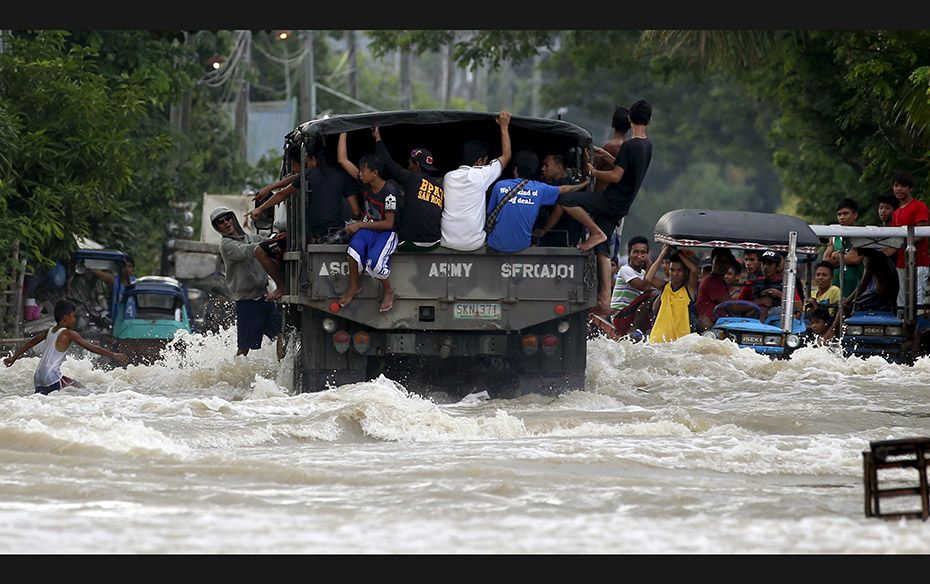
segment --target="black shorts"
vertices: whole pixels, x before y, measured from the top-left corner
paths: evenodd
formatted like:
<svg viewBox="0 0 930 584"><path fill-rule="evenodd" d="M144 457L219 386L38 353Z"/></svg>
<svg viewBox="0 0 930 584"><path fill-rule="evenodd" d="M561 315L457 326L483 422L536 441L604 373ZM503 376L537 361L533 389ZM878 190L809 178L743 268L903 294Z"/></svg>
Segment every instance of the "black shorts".
<svg viewBox="0 0 930 584"><path fill-rule="evenodd" d="M79 387L83 386L75 380L66 376L62 376L60 380L48 386L35 386L35 393L46 395L49 395L51 392L60 390L63 387L68 387L70 386Z"/></svg>
<svg viewBox="0 0 930 584"><path fill-rule="evenodd" d="M586 211L601 231L607 236L607 240L593 247L595 253L610 258L612 250L610 248L611 236L623 217L618 211L616 202L614 198L601 192L581 191L570 193L566 193L559 196L558 203L564 207L580 207Z"/></svg>
<svg viewBox="0 0 930 584"><path fill-rule="evenodd" d="M237 330L237 349L260 349L263 334L272 340L281 332L282 326L281 312L278 305L263 298L248 300L236 300Z"/></svg>
<svg viewBox="0 0 930 584"><path fill-rule="evenodd" d="M287 236L279 240L271 241L267 240L259 243L259 246L271 257L279 261L283 260L283 256L284 252L287 248Z"/></svg>

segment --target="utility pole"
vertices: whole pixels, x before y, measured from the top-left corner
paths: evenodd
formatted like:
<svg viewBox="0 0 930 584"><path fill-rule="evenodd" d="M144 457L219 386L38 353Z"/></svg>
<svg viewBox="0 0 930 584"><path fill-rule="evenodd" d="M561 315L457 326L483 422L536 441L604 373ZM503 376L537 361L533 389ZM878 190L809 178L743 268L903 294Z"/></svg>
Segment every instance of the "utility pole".
<svg viewBox="0 0 930 584"><path fill-rule="evenodd" d="M314 31L310 30L302 33L304 37L305 45L305 53L300 90L301 105L300 111L302 122L316 119L317 109L315 79L315 74L314 51L313 47L314 41Z"/></svg>
<svg viewBox="0 0 930 584"><path fill-rule="evenodd" d="M400 109L405 110L411 109L412 99L412 92L410 74L410 54L408 50L404 49L400 49L400 76L401 92Z"/></svg>
<svg viewBox="0 0 930 584"><path fill-rule="evenodd" d="M542 58L538 53L533 57L532 68L531 105L531 116L536 117L541 117L541 102L540 97L542 82L542 73L541 68Z"/></svg>
<svg viewBox="0 0 930 584"><path fill-rule="evenodd" d="M286 100L290 105L292 94L292 88L290 74L289 54L286 39L283 39L284 62L285 61L284 69L286 96Z"/></svg>
<svg viewBox="0 0 930 584"><path fill-rule="evenodd" d="M440 53L441 79L441 101L443 108L448 108L452 89L453 74L452 65L452 45L449 43L443 47Z"/></svg>
<svg viewBox="0 0 930 584"><path fill-rule="evenodd" d="M349 67L349 95L354 99L358 99L357 64L357 56L355 31L348 29L345 33Z"/></svg>
<svg viewBox="0 0 930 584"><path fill-rule="evenodd" d="M245 35L245 47L243 55L243 65L240 74L238 92L236 103L235 126L235 131L240 137L241 142L240 147L240 156L242 160L247 162L248 124L249 97L250 85L247 77L250 70L251 52L251 31L243 31Z"/></svg>

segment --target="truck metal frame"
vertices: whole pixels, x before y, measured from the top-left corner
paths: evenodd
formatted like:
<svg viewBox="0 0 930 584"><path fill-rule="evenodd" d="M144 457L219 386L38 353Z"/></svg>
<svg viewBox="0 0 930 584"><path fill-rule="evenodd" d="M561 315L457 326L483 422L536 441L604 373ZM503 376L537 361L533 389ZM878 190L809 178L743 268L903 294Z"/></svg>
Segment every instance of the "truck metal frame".
<svg viewBox="0 0 930 584"><path fill-rule="evenodd" d="M300 193L287 200L288 248L284 254L286 325L296 338L294 390L301 392L322 390L331 385L369 380L383 374L404 384L408 390L426 394L436 390L462 395L483 389L496 396L557 392L585 388L587 312L596 303L596 270L594 256L571 247L531 247L516 254L499 254L484 248L470 253L439 247L427 252L395 252L391 261L391 280L396 297L391 311L379 313L380 284L363 273L360 281L363 291L343 308L335 301L349 284L346 244L308 244L305 213L309 194L303 180ZM298 143L305 158L308 147L321 140L326 155L334 158L338 134L347 131L350 160L374 149L370 128L378 125L395 160L403 161L413 146L428 146L442 172L457 168L462 144L469 138L486 138L493 148L501 133L492 113L429 110L346 115L302 124L285 138L285 150ZM513 116L509 127L513 152L529 148L541 157L552 152L573 152L580 167L582 152L592 144L588 132L564 121Z"/></svg>
<svg viewBox="0 0 930 584"><path fill-rule="evenodd" d="M895 312L854 309L851 314L844 318L842 303L838 308L838 316L844 324L839 330L839 338L845 354L863 357L878 355L891 362L912 364L917 357L930 353L930 321L917 311L927 308L916 306L916 286L924 284L916 281L916 237L930 237L930 226L910 226L888 227L866 226L811 225L812 230L820 237L829 242L832 237L842 237L844 249L860 247L877 249L898 248L905 247L905 305L900 316ZM844 255L840 254L840 270L844 264ZM844 298L852 291L841 290Z"/></svg>

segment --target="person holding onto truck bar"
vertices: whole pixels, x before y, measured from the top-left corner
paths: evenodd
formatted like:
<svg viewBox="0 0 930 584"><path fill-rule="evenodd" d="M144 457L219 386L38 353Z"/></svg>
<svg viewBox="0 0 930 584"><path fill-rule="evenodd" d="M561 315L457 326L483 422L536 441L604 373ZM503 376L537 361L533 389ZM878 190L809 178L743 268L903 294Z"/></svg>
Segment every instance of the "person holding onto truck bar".
<svg viewBox="0 0 930 584"><path fill-rule="evenodd" d="M474 251L485 245L486 235L484 228L486 221L486 191L495 182L511 159L511 143L509 129L511 114L502 110L495 119L500 128L502 155L489 161L490 147L487 141L482 139L467 140L463 147L463 163L460 167L445 174L443 179L444 201L441 223L441 247L462 251Z"/></svg>
<svg viewBox="0 0 930 584"><path fill-rule="evenodd" d="M384 161L387 174L399 183L405 192L403 212L397 230L399 240L398 249L402 251L427 251L439 247L441 236L441 224L444 196L441 177L432 176L437 171L431 151L421 146L415 147L410 151L407 168L403 167L392 158L382 138L378 127L374 127L372 131L375 142L375 151Z"/></svg>
<svg viewBox="0 0 930 584"><path fill-rule="evenodd" d="M340 164L351 176L357 176L363 186L365 209L364 221L348 224L345 229L351 237L348 247L350 283L348 289L339 297L338 302L341 307L347 306L360 291L359 274L362 269L382 284L383 292L379 312L387 312L392 308L394 299L392 286L389 280L390 270L390 259L398 244L397 234L394 230L396 217L400 203L400 194L396 185L383 178L385 164L378 154L373 153L363 156L357 166L347 158L347 136L344 131L339 137L337 157Z"/></svg>
<svg viewBox="0 0 930 584"><path fill-rule="evenodd" d="M276 291L267 293L269 271L275 271L275 264L261 244L269 240L260 235L245 233L232 210L221 206L212 210L210 214L211 225L222 237L220 244L220 253L224 263L226 285L236 305L237 337L237 355L248 355L250 349L260 349L263 334L270 339L277 339L278 358L282 360L284 353L281 311L274 301L282 295L284 286L280 271L276 272Z"/></svg>
<svg viewBox="0 0 930 584"><path fill-rule="evenodd" d="M266 210L284 201L289 197L300 192L301 183L304 179L307 184L308 202L307 217L308 225L308 243L314 244L323 243L336 231L344 228L348 213L353 218L360 218L362 213L354 183L355 175L349 176L341 169L328 165L322 146L316 141L306 152L305 166L303 175L299 174L301 150L299 145L294 145L285 153L293 173L280 180L264 187L253 197L262 204L247 213L245 218L255 220Z"/></svg>
<svg viewBox="0 0 930 584"><path fill-rule="evenodd" d="M653 146L646 132L651 119L652 109L649 103L640 99L630 107L631 137L621 144L610 170L599 170L590 163L586 164L588 173L596 180L603 180L608 184L603 192L585 191L560 195L559 202L564 211L581 223L588 230L588 237L576 246L582 251L594 250L597 260L599 281L598 302L595 313L605 315L610 313L611 280L610 275L610 236L629 212L642 184L651 161Z"/></svg>

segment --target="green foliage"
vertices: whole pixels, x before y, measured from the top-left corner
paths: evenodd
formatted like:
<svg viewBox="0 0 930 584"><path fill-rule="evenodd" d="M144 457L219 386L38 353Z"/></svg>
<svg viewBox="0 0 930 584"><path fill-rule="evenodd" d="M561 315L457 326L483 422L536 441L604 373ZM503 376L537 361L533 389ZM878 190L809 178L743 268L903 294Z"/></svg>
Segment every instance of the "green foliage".
<svg viewBox="0 0 930 584"><path fill-rule="evenodd" d="M121 217L117 197L130 183L134 158L140 147L131 139L130 130L144 114L144 106L131 80L123 79L110 80L100 73L95 63L93 49L68 45L67 32L43 31L33 37L13 37L11 50L0 55L0 103L8 121L4 125L16 133L17 139L4 150L8 159L3 178L3 211L12 228L0 234L0 245L9 250L11 241L18 239L25 253L36 262L47 264L66 258L75 245L72 235L90 237L96 224Z"/></svg>
<svg viewBox="0 0 930 584"><path fill-rule="evenodd" d="M744 88L723 74L702 75L683 61L651 50L640 42L640 33L636 31L575 31L562 36L560 49L543 62L544 79L542 99L546 109L568 108L563 118L587 128L598 143L606 142L612 135L611 118L616 104L628 106L642 97L653 106L653 117L647 131L654 144L654 155L642 189L624 224L624 239L634 235L650 235L657 219L668 210L685 206L701 208L774 211L780 203L781 186L772 162L766 134L775 116Z"/></svg>
<svg viewBox="0 0 930 584"><path fill-rule="evenodd" d="M919 192L930 178L930 105L927 66L930 61L930 31L811 31L790 33L745 31L737 35L755 57L748 63L733 43L734 31L667 31L651 39L664 46L666 55L682 52L674 46L694 46L696 39L713 37L716 49L686 60L692 65L704 65L704 71L723 71L779 113L769 136L776 147L773 158L786 188L785 204L815 222L835 222L835 202L848 196L860 203L860 222L875 222L876 196L890 191L890 177L896 169L910 170L916 177Z"/></svg>
<svg viewBox="0 0 930 584"><path fill-rule="evenodd" d="M411 31L397 31L378 30L366 32L371 37L373 55L381 57L391 50L404 49L419 54L426 52L436 52L445 45L452 44L452 57L460 67L474 70L485 65L496 68L504 61L519 63L537 54L543 49L550 49L556 33L552 31L507 30L451 31L417 30Z"/></svg>
<svg viewBox="0 0 930 584"><path fill-rule="evenodd" d="M18 238L33 267L67 259L75 246L75 237L86 237L135 255L138 274L157 272L166 228L175 202L198 201L204 191L238 192L257 172L238 161L238 139L217 101L219 93L197 82L204 75L207 56L227 50L231 37L228 33L187 33L176 31L102 30L98 31L45 31L14 34L11 46L0 58L0 208L6 229L0 236L0 243L6 250ZM189 95L191 101L189 127L173 126L169 113Z"/></svg>

